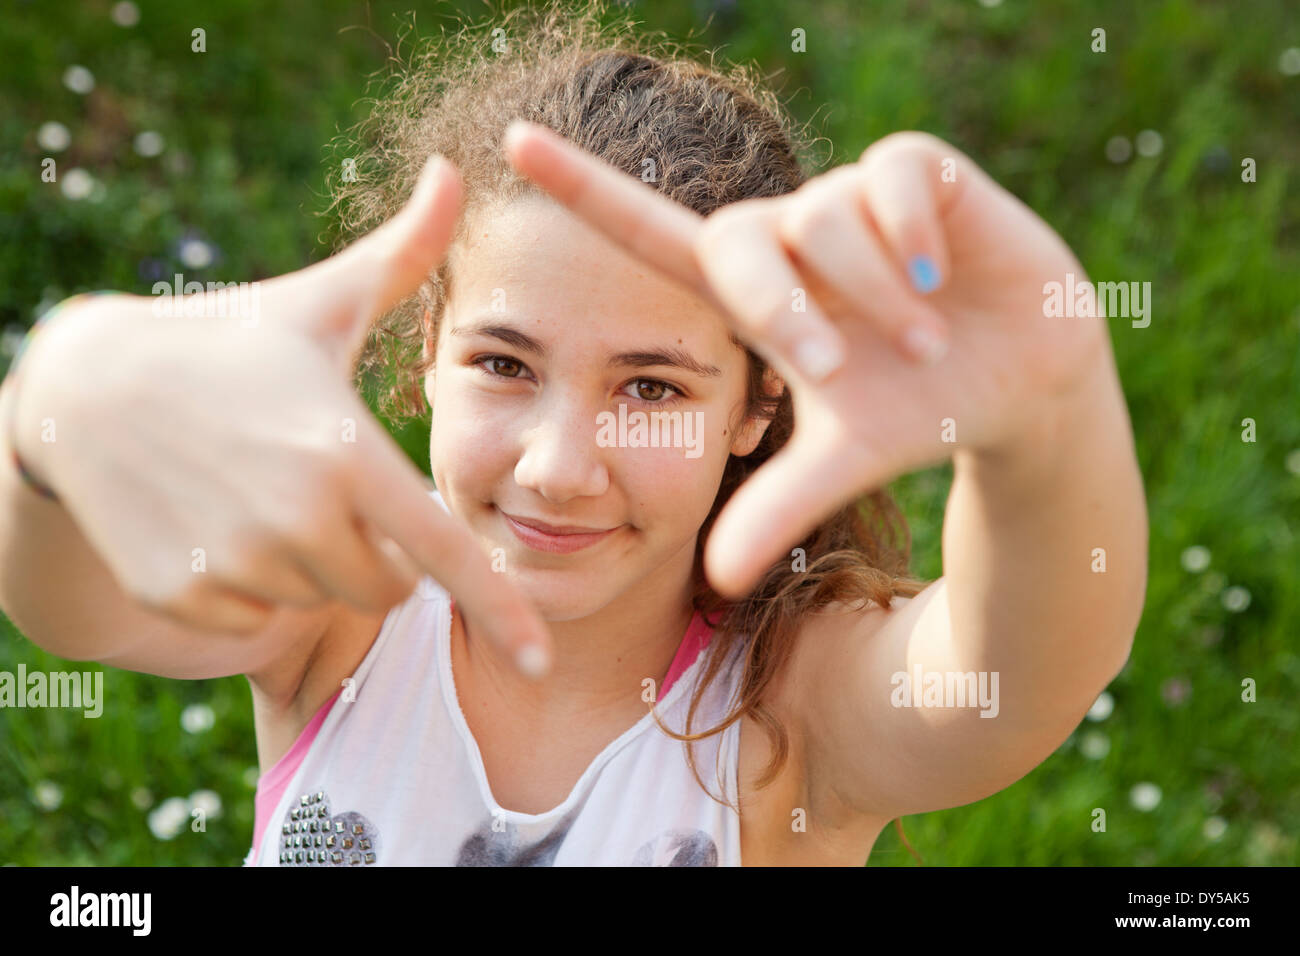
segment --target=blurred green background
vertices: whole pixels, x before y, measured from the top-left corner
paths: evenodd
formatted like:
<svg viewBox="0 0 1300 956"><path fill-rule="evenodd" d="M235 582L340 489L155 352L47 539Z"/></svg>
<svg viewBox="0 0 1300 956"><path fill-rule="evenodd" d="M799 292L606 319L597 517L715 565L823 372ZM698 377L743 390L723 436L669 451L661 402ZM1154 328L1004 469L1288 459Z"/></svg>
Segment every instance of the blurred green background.
<svg viewBox="0 0 1300 956"><path fill-rule="evenodd" d="M928 865L1294 865L1300 828L1300 594L1300 198L1300 11L1291 0L1234 4L1180 0L1077 2L683 0L623 5L650 27L760 65L800 120L812 120L827 165L853 161L870 142L898 128L927 129L960 147L1063 234L1095 280L1151 281L1154 305L1148 329L1111 319L1111 332L1133 420L1151 514L1150 587L1131 662L1060 751L1013 787L971 806L906 818L907 836ZM420 33L486 9L478 3L90 0L68 5L8 0L0 40L0 369L39 312L73 292L106 287L146 294L158 277L229 281L270 277L326 256L337 233L323 197L327 142L363 116L367 77L380 68L413 7ZM249 688L243 678L180 683L106 668L103 717L53 709L0 711L0 861L9 864L239 864L251 842L256 761ZM894 488L912 524L917 574L941 575L940 532L950 466L900 478ZM0 671L74 669L0 622ZM879 838L869 865L915 865L891 826ZM427 422L394 431L419 466L427 467ZM206 807L206 831L191 831L189 809ZM1091 832L1092 808L1107 810L1107 833ZM1243 678L1257 682L1257 703L1241 702ZM191 52L193 28L206 29L206 53ZM43 158L55 159L58 182L41 181ZM794 29L806 31L806 53L791 50ZM1256 441L1242 441L1244 418L1256 422ZM1093 52L1095 29L1106 30L1106 52ZM1245 158L1255 162L1256 182L1242 182Z"/></svg>

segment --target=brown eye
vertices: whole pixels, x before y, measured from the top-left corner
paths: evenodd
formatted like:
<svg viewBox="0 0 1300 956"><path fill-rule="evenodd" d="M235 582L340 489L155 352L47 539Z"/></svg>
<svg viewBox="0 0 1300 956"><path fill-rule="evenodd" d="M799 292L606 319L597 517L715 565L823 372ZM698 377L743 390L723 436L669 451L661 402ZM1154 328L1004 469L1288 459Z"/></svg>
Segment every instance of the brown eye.
<svg viewBox="0 0 1300 956"><path fill-rule="evenodd" d="M657 402L663 398L666 392L666 387L663 383L650 380L639 380L637 387L639 397L648 402ZM650 390L651 394L646 394L646 389Z"/></svg>
<svg viewBox="0 0 1300 956"><path fill-rule="evenodd" d="M495 373L507 377L517 377L522 366L518 361L502 356L491 356L482 360L490 365ZM503 363L506 367L506 371L501 371L500 366ZM514 371L510 371L513 367Z"/></svg>

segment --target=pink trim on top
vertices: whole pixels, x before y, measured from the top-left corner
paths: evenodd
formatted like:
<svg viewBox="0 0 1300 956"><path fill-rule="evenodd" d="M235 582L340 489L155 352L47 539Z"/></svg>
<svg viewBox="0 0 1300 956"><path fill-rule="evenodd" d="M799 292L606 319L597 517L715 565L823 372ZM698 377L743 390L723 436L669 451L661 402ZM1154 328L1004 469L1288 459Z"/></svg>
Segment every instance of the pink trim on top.
<svg viewBox="0 0 1300 956"><path fill-rule="evenodd" d="M318 733L323 722L341 693L342 687L321 707L302 731L288 752L279 759L274 766L259 778L255 799L255 822L253 850L255 860L259 851L264 830L269 822L269 815L273 813L289 783L305 757Z"/></svg>
<svg viewBox="0 0 1300 956"><path fill-rule="evenodd" d="M710 641L713 632L699 611L695 611L685 635L670 666L657 699L663 699L676 681L695 661Z"/></svg>

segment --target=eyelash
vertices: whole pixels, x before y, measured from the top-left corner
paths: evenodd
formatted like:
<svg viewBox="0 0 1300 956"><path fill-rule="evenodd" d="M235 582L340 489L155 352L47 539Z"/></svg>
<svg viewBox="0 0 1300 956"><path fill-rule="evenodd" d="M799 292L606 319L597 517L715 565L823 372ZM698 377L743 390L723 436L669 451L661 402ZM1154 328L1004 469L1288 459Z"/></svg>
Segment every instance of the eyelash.
<svg viewBox="0 0 1300 956"><path fill-rule="evenodd" d="M646 383L659 386L671 393L672 397L658 401L654 401L638 397L634 400L650 406L663 407L674 405L686 398L685 393L676 386L658 379L648 378L635 378L626 384L641 383ZM527 369L526 365L518 360L504 355L492 354L478 357L472 360L471 364L491 377L510 380L517 380L521 376L508 376L492 371L485 367L485 363L493 361L502 361L516 365L523 369Z"/></svg>

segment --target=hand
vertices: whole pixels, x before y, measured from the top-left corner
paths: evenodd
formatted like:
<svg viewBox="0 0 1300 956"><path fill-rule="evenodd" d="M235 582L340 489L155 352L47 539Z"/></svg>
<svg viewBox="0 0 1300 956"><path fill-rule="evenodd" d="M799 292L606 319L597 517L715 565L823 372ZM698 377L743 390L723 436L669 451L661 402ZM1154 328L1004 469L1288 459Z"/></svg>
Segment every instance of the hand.
<svg viewBox="0 0 1300 956"><path fill-rule="evenodd" d="M492 567L468 528L429 498L424 480L355 392L351 382L354 360L373 317L398 302L436 269L451 238L460 206L460 180L451 165L439 159L427 166L408 205L393 220L331 259L259 285L258 314L235 317L158 317L154 299L127 295L96 298L53 320L25 356L18 412L19 452L55 490L65 508L127 594L166 616L193 627L242 633L259 630L280 604L306 607L337 599L372 612L384 611L409 595L422 573L441 582L496 645L510 652L537 645L549 654L549 632L532 604ZM54 419L56 441L40 442L41 422Z"/></svg>
<svg viewBox="0 0 1300 956"><path fill-rule="evenodd" d="M925 133L896 133L867 148L860 160L813 179L790 195L737 202L705 218L579 149L544 127L519 121L507 131L506 150L518 170L608 237L698 293L791 387L797 427L785 448L741 486L719 516L705 551L706 573L718 592L735 597L747 593L765 570L844 503L912 470L937 463L959 452L992 456L1015 447L1023 434L1040 431L1060 402L1099 368L1108 333L1103 318L1045 318L1044 283L1087 278L1070 250L1042 220L953 147ZM906 331L923 328L942 343L928 363L908 348ZM946 419L952 419L955 440L944 441ZM807 311L794 311L803 292Z"/></svg>

